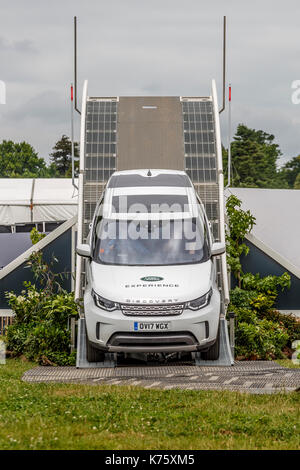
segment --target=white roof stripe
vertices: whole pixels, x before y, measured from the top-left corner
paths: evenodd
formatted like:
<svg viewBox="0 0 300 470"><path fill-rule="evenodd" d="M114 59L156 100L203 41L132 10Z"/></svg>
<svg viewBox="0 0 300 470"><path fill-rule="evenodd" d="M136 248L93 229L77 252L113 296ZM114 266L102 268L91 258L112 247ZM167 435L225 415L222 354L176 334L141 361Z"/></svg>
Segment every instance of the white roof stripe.
<svg viewBox="0 0 300 470"><path fill-rule="evenodd" d="M184 187L165 187L155 186L143 187L131 187L111 188L113 189L107 188L107 192L112 191L114 196L125 195L145 195L158 194L173 195L171 194L178 195L187 195L187 189L191 189Z"/></svg>

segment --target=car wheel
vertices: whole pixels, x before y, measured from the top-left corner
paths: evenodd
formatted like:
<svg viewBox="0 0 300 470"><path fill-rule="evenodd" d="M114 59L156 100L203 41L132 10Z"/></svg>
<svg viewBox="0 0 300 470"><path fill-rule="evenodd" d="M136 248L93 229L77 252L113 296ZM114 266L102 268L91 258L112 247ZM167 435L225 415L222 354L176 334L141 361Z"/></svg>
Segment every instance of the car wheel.
<svg viewBox="0 0 300 470"><path fill-rule="evenodd" d="M88 339L87 334L86 337L86 345L87 357L87 361L91 363L96 362L103 362L105 357L105 354L93 346L91 344Z"/></svg>
<svg viewBox="0 0 300 470"><path fill-rule="evenodd" d="M216 360L219 358L220 346L220 326L218 329L217 337L215 342L210 348L208 351L201 353L201 358L204 360Z"/></svg>

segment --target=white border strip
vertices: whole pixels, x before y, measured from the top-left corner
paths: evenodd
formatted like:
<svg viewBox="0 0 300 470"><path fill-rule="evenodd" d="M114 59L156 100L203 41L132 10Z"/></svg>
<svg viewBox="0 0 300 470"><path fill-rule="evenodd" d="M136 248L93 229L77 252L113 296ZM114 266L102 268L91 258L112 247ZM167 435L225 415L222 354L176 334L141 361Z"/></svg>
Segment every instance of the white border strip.
<svg viewBox="0 0 300 470"><path fill-rule="evenodd" d="M300 310L295 310L291 309L289 310L285 310L279 309L278 311L282 314L286 315L290 315L290 314L296 317L299 317L300 319Z"/></svg>
<svg viewBox="0 0 300 470"><path fill-rule="evenodd" d="M36 207L53 205L58 206L64 205L69 205L74 206L72 205L77 205L77 200L74 199L73 201L69 200L67 201L59 200L61 201L45 202L36 202L38 203L33 202L33 206ZM12 202L14 203L8 203L7 200L5 204L0 202L0 206L16 207L20 206L21 207L30 207L31 203L30 202L26 203L18 203ZM3 225L5 224L0 224Z"/></svg>
<svg viewBox="0 0 300 470"><path fill-rule="evenodd" d="M216 83L214 79L212 81L212 98L213 104L215 125L216 145L218 176L219 205L220 238L221 242L225 242L225 220L224 197L224 179L223 172L222 153L221 138L220 129L219 112L217 94ZM230 299L229 295L228 278L226 257L226 253L221 256L222 276L223 280L224 296L225 304L228 304Z"/></svg>
<svg viewBox="0 0 300 470"><path fill-rule="evenodd" d="M77 222L77 216L75 216L65 222L57 228L51 232L45 237L27 250L10 263L3 268L0 272L0 279L2 279L21 265L28 259L33 252L36 252L42 249L57 238L64 233L70 228Z"/></svg>
<svg viewBox="0 0 300 470"><path fill-rule="evenodd" d="M88 81L86 80L84 81L83 90L82 102L81 117L80 144L80 153L79 178L78 185L79 183L78 198L78 231L77 235L78 239L78 243L82 243L82 230L83 208L83 179L85 167L85 161L84 163L85 153L85 133L86 111L87 93Z"/></svg>
<svg viewBox="0 0 300 470"><path fill-rule="evenodd" d="M11 309L0 309L0 317L14 317L15 315L14 311Z"/></svg>
<svg viewBox="0 0 300 470"><path fill-rule="evenodd" d="M81 119L80 142L80 158L78 186L78 215L77 238L77 244L82 243L83 225L83 184L85 165L84 158L85 160L85 139L86 109L88 86L88 81L84 80L82 100ZM80 291L82 264L82 257L76 255L76 265L75 288L75 300L78 300L80 297Z"/></svg>
<svg viewBox="0 0 300 470"><path fill-rule="evenodd" d="M260 240L250 233L245 236L245 238L262 251L293 274L298 278L300 279L300 268L294 265L289 261Z"/></svg>

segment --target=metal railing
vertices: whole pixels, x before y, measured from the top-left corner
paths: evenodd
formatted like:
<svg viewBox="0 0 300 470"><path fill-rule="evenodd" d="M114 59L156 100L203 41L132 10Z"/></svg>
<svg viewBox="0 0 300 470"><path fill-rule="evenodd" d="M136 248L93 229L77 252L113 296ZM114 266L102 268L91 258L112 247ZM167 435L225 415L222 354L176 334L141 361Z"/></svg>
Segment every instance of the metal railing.
<svg viewBox="0 0 300 470"><path fill-rule="evenodd" d="M7 327L13 323L14 316L12 311L5 310L4 309L2 313L0 309L0 336L5 336L7 332Z"/></svg>

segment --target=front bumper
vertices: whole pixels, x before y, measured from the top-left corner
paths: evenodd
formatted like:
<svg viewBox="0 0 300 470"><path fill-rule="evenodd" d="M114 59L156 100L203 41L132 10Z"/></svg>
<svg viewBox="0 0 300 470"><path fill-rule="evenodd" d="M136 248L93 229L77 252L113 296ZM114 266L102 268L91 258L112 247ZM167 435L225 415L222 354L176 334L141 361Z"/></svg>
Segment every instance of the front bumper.
<svg viewBox="0 0 300 470"><path fill-rule="evenodd" d="M181 315L159 316L126 316L119 310L108 312L96 306L89 290L87 288L84 298L84 302L87 332L89 341L97 348L105 351L114 352L172 352L195 351L209 348L216 340L219 325L220 307L220 295L217 289L213 289L213 294L209 305L197 311L185 309ZM169 329L165 332L158 331L144 332L135 332L135 322L169 322Z"/></svg>

